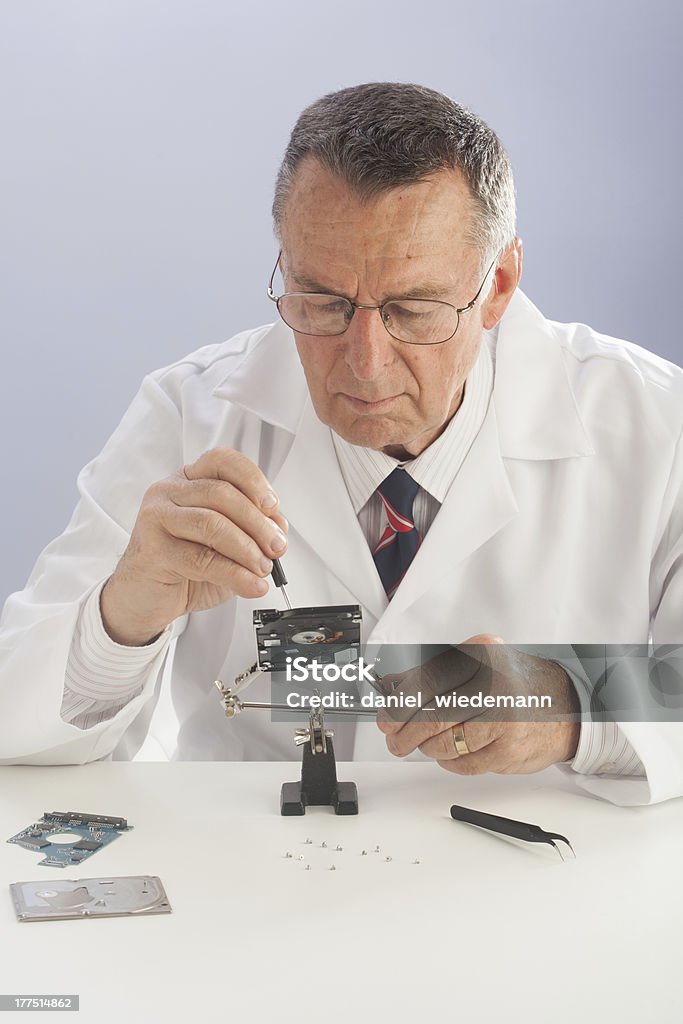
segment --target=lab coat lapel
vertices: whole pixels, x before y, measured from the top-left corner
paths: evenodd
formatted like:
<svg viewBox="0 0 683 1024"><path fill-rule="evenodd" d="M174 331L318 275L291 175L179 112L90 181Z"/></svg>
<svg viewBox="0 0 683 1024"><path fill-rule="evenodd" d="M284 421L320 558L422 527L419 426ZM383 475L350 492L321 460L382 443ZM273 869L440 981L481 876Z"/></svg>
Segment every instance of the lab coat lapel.
<svg viewBox="0 0 683 1024"><path fill-rule="evenodd" d="M385 613L382 626L389 625L417 600L424 597L430 586L447 574L456 574L459 566L467 557L480 548L518 513L518 508L505 469L500 449L495 405L492 401L483 423L435 519L416 556Z"/></svg>
<svg viewBox="0 0 683 1024"><path fill-rule="evenodd" d="M306 403L289 453L273 482L284 515L329 571L334 574L375 618L381 617L387 602L369 547L359 524L340 471L329 428L319 420L309 399Z"/></svg>

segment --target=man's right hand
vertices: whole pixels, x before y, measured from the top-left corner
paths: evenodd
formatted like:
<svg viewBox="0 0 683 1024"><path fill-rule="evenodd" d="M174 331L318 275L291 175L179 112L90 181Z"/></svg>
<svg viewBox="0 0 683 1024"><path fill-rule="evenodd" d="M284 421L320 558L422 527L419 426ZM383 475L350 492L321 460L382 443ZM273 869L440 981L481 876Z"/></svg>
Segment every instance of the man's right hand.
<svg viewBox="0 0 683 1024"><path fill-rule="evenodd" d="M278 499L260 469L242 454L226 447L209 451L192 464L147 489L126 551L101 593L101 614L106 631L114 641L129 646L142 646L151 641L174 619L189 612L211 608L236 596L251 598L266 595L273 558L280 557L286 549L287 520L278 512Z"/></svg>

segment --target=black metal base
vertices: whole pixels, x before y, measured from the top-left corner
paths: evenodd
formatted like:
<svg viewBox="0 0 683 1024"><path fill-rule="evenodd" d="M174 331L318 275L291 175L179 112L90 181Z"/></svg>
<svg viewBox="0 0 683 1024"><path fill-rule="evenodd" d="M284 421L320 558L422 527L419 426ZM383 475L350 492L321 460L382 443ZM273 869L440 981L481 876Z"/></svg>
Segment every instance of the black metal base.
<svg viewBox="0 0 683 1024"><path fill-rule="evenodd" d="M352 782L338 782L332 740L327 738L327 752L314 754L308 743L303 749L302 772L301 781L284 783L281 790L281 816L305 815L306 806L333 806L336 815L347 815L358 814L358 797L356 784Z"/></svg>
<svg viewBox="0 0 683 1024"><path fill-rule="evenodd" d="M356 783L350 782L338 782L336 791L331 800L319 801L311 801L306 799L302 789L302 782L283 783L281 790L281 816L305 815L306 806L329 805L334 806L335 814L342 815L353 815L358 814L358 799Z"/></svg>

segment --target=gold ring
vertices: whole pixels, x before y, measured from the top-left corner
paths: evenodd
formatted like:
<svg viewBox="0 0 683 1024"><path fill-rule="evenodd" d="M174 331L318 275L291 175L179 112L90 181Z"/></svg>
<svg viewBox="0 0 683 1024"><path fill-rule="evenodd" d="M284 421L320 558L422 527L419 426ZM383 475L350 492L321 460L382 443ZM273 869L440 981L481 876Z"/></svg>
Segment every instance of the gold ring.
<svg viewBox="0 0 683 1024"><path fill-rule="evenodd" d="M464 727L461 723L452 728L453 741L456 753L458 757L470 753L464 734Z"/></svg>

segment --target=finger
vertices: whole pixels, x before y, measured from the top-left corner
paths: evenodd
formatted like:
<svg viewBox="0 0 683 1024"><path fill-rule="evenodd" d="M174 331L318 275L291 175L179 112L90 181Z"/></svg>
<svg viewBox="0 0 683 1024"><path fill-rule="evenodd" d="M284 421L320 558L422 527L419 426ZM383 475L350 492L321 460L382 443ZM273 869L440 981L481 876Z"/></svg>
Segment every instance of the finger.
<svg viewBox="0 0 683 1024"><path fill-rule="evenodd" d="M458 758L437 760L439 766L457 775L468 776L482 774L490 772L498 774L509 774L513 769L510 763L509 753L499 739L472 753Z"/></svg>
<svg viewBox="0 0 683 1024"><path fill-rule="evenodd" d="M462 645L443 652L421 665L395 676L385 676L383 682L399 681L399 685L392 688L392 695L418 697L422 708L429 704L436 696L462 689L477 679L480 690L490 683L490 673L489 662L482 645ZM378 714L378 723L385 732L397 731L409 716L406 706L401 706L400 700L395 707L389 706ZM415 715L422 717L419 711Z"/></svg>
<svg viewBox="0 0 683 1024"><path fill-rule="evenodd" d="M226 481L237 488L267 516L271 516L277 509L279 501L277 495L262 471L249 459L241 453L229 448L217 448L204 453L199 459L183 468L184 475L190 480L205 478L213 478Z"/></svg>
<svg viewBox="0 0 683 1024"><path fill-rule="evenodd" d="M389 750L398 756L404 756L419 747L431 737L451 728L456 724L482 717L486 712L479 707L473 707L468 705L456 706L453 702L457 698L460 702L468 701L483 691L481 681L473 680L448 694L438 694L433 699L445 701L443 708L425 707L417 712L407 709L393 711L394 719L401 715L404 721L389 721L385 718L380 720L380 715L388 715L388 711L378 713L378 726L387 737L387 745Z"/></svg>
<svg viewBox="0 0 683 1024"><path fill-rule="evenodd" d="M272 571L272 560L266 556L254 540L226 517L209 509L197 507L182 508L170 503L164 510L161 520L161 525L170 541L167 548L171 551L178 540L193 542L218 554L241 566L256 576L263 577Z"/></svg>
<svg viewBox="0 0 683 1024"><path fill-rule="evenodd" d="M289 523L285 516L278 512L274 512L270 517L271 520L276 523L285 534L288 534L289 528Z"/></svg>
<svg viewBox="0 0 683 1024"><path fill-rule="evenodd" d="M474 731L472 722L459 723L469 752L468 754L458 753L455 744L455 735L454 726L430 737L419 746L420 751L427 756L439 761L444 760L450 760L469 756L477 751L485 748L495 741L500 735L500 727L498 723L485 723L484 727Z"/></svg>
<svg viewBox="0 0 683 1024"><path fill-rule="evenodd" d="M254 598L264 596L270 587L267 581L253 574L249 570L214 550L203 545L188 541L176 539L168 559L168 568L181 579L199 583L208 583L244 598Z"/></svg>
<svg viewBox="0 0 683 1024"><path fill-rule="evenodd" d="M245 534L252 538L261 551L270 558L279 557L286 551L287 543L286 533L274 519L264 515L243 492L229 482L214 479L204 478L189 482L179 477L177 483L169 489L169 495L173 503L179 507L212 510L234 524ZM283 516L277 516L278 520L282 521L287 525Z"/></svg>
<svg viewBox="0 0 683 1024"><path fill-rule="evenodd" d="M426 711L422 713L419 733L415 730L407 732L402 728L395 732L391 731L386 734L386 745L389 752L398 757L404 757L416 750L419 744L438 734L443 731L448 731L454 723L440 722L434 712Z"/></svg>

